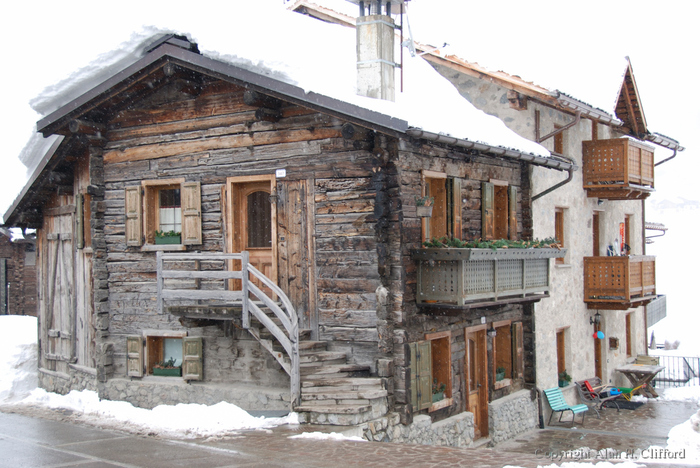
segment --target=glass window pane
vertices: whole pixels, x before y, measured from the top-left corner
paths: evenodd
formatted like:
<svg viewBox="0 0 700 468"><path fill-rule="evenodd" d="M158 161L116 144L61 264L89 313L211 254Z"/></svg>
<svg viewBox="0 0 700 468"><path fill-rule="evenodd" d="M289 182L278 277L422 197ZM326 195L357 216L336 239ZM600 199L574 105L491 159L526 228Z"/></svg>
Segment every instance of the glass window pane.
<svg viewBox="0 0 700 468"><path fill-rule="evenodd" d="M256 191L247 196L247 247L256 248L267 248L271 247L271 206L269 193L262 191Z"/></svg>
<svg viewBox="0 0 700 468"><path fill-rule="evenodd" d="M180 189L164 189L159 191L159 230L165 232L175 231L176 232L181 232L181 212Z"/></svg>
<svg viewBox="0 0 700 468"><path fill-rule="evenodd" d="M172 358L175 360L175 366L181 366L183 357L182 350L182 339L178 338L164 338L163 361L167 361Z"/></svg>

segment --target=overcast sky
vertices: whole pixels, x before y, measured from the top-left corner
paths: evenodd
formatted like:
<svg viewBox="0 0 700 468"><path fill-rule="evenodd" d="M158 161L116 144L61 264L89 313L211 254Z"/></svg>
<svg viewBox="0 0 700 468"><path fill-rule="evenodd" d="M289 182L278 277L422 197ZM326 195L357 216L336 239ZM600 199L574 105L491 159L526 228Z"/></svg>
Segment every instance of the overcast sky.
<svg viewBox="0 0 700 468"><path fill-rule="evenodd" d="M688 1L648 1L622 2L593 0L579 3L555 1L524 1L474 2L466 0L411 0L409 10L411 27L415 40L436 45L450 43L451 51L470 61L475 61L569 93L582 99L572 88L594 82L610 62L630 55L650 129L679 140L688 149L673 161L658 167L656 197L665 198L677 195L697 199L695 175L700 173L696 152L700 122L700 99L693 89L693 80L698 74L697 46L699 41L694 31L695 12ZM0 23L5 39L1 80L4 93L0 127L3 139L3 169L0 173L0 212L4 213L26 181L26 171L16 158L32 133L33 125L40 117L27 105L31 98L104 52L115 49L135 31L149 25L186 32L193 22L210 21L213 27L236 27L237 22L261 21L260 33L253 41L285 41L264 25L264 12L251 19L242 7L252 3L270 8L284 8L284 0L214 1L140 1L124 0L117 3L63 0L57 1L12 2L6 5ZM342 0L318 0L325 4L356 11L355 7ZM662 150L657 150L657 160L668 155ZM619 86L612 76L610 86Z"/></svg>

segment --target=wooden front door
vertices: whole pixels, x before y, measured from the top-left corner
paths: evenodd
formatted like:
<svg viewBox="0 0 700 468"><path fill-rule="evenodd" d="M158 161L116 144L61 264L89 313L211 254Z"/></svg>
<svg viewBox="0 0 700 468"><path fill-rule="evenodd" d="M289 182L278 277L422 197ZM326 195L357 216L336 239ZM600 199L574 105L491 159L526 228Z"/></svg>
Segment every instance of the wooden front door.
<svg viewBox="0 0 700 468"><path fill-rule="evenodd" d="M41 364L46 369L68 374L68 364L72 361L74 354L73 345L75 304L75 292L73 236L74 205L67 204L50 210L46 219L46 228L42 251L43 270L41 312L42 335Z"/></svg>
<svg viewBox="0 0 700 468"><path fill-rule="evenodd" d="M251 264L273 282L277 283L277 262L276 258L277 250L276 207L271 197L275 187L275 181L274 176L255 176L243 178L228 178L229 210L229 217L230 223L228 227L227 246L230 252L249 251L249 260Z"/></svg>
<svg viewBox="0 0 700 468"><path fill-rule="evenodd" d="M486 330L482 328L480 329L465 329L465 343L466 347L465 360L465 384L467 395L467 411L474 413L475 438L484 437L488 435L488 396L487 373Z"/></svg>

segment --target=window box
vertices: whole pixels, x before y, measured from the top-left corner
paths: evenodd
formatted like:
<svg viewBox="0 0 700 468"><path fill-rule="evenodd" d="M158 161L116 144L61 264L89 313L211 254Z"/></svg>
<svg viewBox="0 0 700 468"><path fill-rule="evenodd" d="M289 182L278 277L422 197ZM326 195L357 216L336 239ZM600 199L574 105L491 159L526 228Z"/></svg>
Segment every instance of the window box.
<svg viewBox="0 0 700 468"><path fill-rule="evenodd" d="M496 381L501 381L505 379L505 371L501 372L497 372L496 375Z"/></svg>
<svg viewBox="0 0 700 468"><path fill-rule="evenodd" d="M418 304L447 305L458 306L478 302L494 302L508 298L527 298L535 294L546 295L549 291L549 258L564 257L567 249L543 248L515 249L440 248L425 248L413 251L413 257L418 263L418 274L416 298Z"/></svg>
<svg viewBox="0 0 700 468"><path fill-rule="evenodd" d="M181 244L181 237L182 236L179 235L175 236L156 236L155 239L155 244L158 245L164 245Z"/></svg>
<svg viewBox="0 0 700 468"><path fill-rule="evenodd" d="M418 217L427 218L425 217L430 217L432 216L433 206L417 206L416 209L416 213Z"/></svg>
<svg viewBox="0 0 700 468"><path fill-rule="evenodd" d="M175 376L180 377L182 374L182 370L180 367L172 368L164 368L154 367L153 370L153 375L156 376Z"/></svg>
<svg viewBox="0 0 700 468"><path fill-rule="evenodd" d="M444 392L440 392L438 393L434 393L432 396L432 402L434 403L444 399Z"/></svg>

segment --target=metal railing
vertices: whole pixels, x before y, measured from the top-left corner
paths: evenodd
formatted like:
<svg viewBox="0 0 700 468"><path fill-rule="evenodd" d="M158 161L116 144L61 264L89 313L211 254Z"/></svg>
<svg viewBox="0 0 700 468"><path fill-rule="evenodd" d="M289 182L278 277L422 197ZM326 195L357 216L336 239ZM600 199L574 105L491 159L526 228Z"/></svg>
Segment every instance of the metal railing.
<svg viewBox="0 0 700 468"><path fill-rule="evenodd" d="M165 301L183 306L192 305L198 307L213 305L240 306L242 327L247 330L274 356L290 376L292 409L300 403L299 335L297 314L289 299L277 285L249 263L249 253L245 252L231 254L219 253L167 253L157 251L157 300L158 312L162 315ZM266 341L260 338L259 331L251 326L251 314L278 340L289 358L289 363L285 363ZM223 264L218 269L199 270L200 262L213 262ZM281 323L281 329L260 307L267 307ZM178 269L166 269L165 264L178 261ZM268 288L278 301L272 299L262 288ZM240 270L234 268L234 261L240 262ZM201 289L202 283L209 289Z"/></svg>
<svg viewBox="0 0 700 468"><path fill-rule="evenodd" d="M656 388L667 388L687 386L700 386L700 357L668 356L670 355L655 355L652 357L659 358L659 365L665 368L653 379L653 386Z"/></svg>

